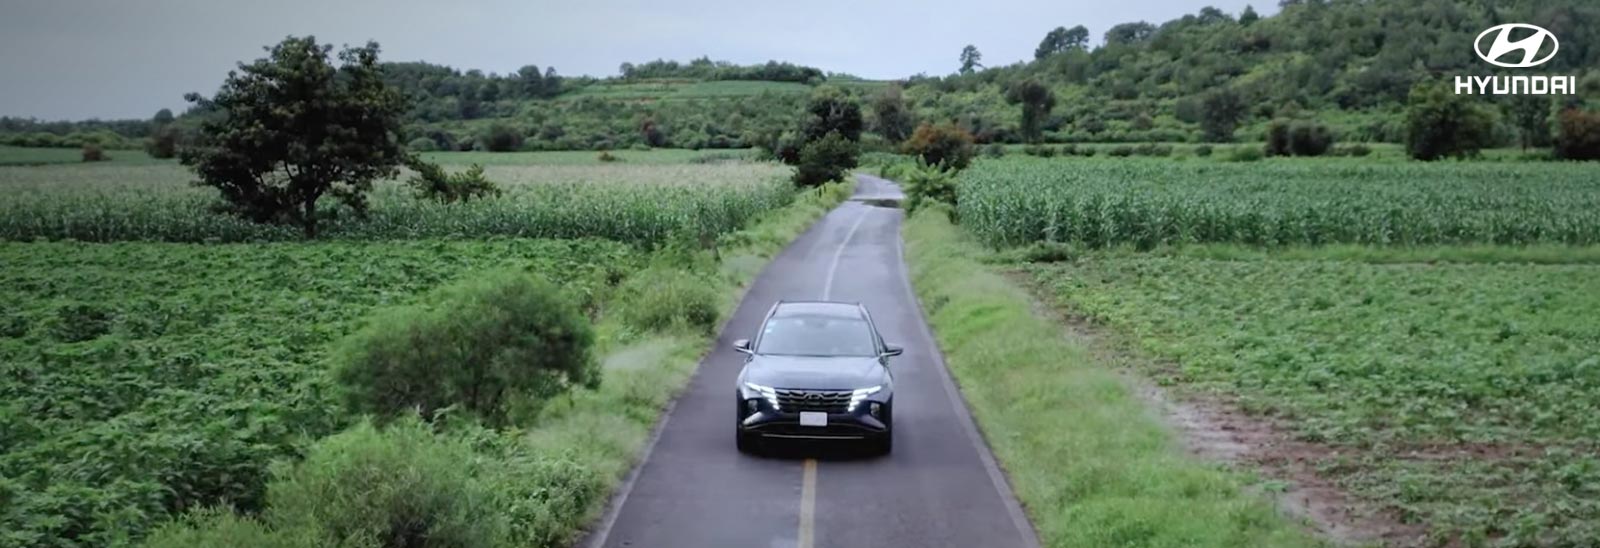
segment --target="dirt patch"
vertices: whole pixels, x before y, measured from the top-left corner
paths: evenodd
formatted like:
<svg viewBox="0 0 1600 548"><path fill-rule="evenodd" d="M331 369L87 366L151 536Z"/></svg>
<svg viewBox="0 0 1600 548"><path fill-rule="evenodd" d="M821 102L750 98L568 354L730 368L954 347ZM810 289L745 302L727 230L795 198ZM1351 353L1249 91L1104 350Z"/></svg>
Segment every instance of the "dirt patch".
<svg viewBox="0 0 1600 548"><path fill-rule="evenodd" d="M1302 520L1323 537L1338 544L1408 546L1425 544L1428 535L1425 525L1402 523L1397 513L1351 495L1318 471L1316 464L1341 457L1339 448L1296 440L1286 427L1270 418L1247 414L1224 395L1165 388L1150 380L1148 371L1171 380L1178 376L1175 363L1155 363L1133 351L1104 328L1048 304L1055 299L1027 272L1007 271L1006 276L1032 293L1035 312L1064 326L1068 338L1082 342L1100 361L1114 366L1156 414L1178 434L1186 450L1193 455L1244 470L1250 470L1274 483L1273 487L1256 489L1264 496L1274 499L1283 511Z"/></svg>

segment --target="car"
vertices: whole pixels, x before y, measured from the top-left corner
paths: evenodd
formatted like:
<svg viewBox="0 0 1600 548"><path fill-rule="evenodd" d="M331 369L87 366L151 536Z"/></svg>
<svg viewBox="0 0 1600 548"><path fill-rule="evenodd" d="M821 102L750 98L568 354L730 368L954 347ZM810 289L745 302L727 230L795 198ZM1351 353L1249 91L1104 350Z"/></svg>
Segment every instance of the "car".
<svg viewBox="0 0 1600 548"><path fill-rule="evenodd" d="M734 341L734 348L748 357L737 379L737 415L736 444L739 452L759 453L765 439L838 440L860 440L882 455L892 451L893 385L888 359L903 354L903 348L885 343L865 306L858 303L819 301L779 301L768 312L754 338Z"/></svg>

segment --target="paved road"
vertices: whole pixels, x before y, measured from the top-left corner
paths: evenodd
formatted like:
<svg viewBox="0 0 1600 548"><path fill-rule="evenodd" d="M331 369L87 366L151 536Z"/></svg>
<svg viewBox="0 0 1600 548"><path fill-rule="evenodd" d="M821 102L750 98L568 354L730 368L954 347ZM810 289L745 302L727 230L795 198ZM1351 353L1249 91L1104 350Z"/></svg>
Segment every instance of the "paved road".
<svg viewBox="0 0 1600 548"><path fill-rule="evenodd" d="M696 548L719 547L813 548L866 546L1037 547L1036 537L978 435L948 375L906 281L899 234L902 210L872 205L879 199L901 196L892 182L862 175L855 199L836 208L788 247L759 276L666 418L642 465L617 494L610 510L583 545L595 547ZM751 337L770 306L778 299L826 299L864 302L889 342L905 346L905 354L891 362L895 383L895 449L889 457L865 456L837 445L790 445L761 458L741 454L734 447L734 383L744 357L731 349L732 340Z"/></svg>

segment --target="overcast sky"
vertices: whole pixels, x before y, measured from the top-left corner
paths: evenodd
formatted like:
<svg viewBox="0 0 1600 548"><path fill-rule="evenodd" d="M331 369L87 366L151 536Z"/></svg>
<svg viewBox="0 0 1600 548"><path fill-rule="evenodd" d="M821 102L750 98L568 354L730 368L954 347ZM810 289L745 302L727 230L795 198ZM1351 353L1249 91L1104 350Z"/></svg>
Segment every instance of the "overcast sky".
<svg viewBox="0 0 1600 548"><path fill-rule="evenodd" d="M1043 35L1056 26L1086 25L1097 43L1110 25L1142 19L1156 24L1213 5L1235 15L1248 3L1264 16L1277 11L1273 0L1151 0L1087 1L1059 0L814 0L792 1L732 0L586 0L566 2L498 0L0 0L0 115L61 119L148 117L162 107L182 110L184 92L212 93L236 62L263 56L261 47L291 35L314 34L322 43L357 44L376 39L383 46L382 60L419 60L504 74L527 64L556 67L561 74L614 75L620 63L705 56L745 64L777 59L877 79L953 72L963 45L977 45L987 65L1002 65L1029 58Z"/></svg>

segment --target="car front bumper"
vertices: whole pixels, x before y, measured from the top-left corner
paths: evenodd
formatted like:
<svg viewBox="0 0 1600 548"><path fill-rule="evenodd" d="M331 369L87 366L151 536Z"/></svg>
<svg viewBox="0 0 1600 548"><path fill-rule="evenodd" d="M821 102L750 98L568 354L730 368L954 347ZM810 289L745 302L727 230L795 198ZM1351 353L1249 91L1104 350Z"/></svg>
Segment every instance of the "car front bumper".
<svg viewBox="0 0 1600 548"><path fill-rule="evenodd" d="M772 438L811 439L865 439L876 438L889 434L889 427L863 409L845 413L829 413L826 426L801 426L799 413L789 413L767 409L763 409L744 416L740 422L740 431Z"/></svg>

